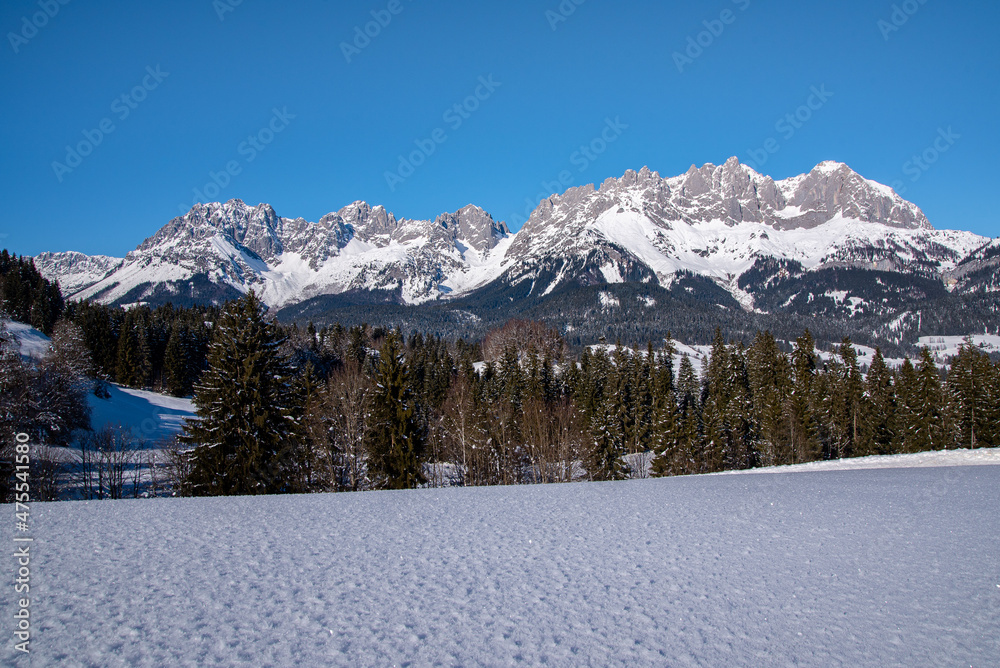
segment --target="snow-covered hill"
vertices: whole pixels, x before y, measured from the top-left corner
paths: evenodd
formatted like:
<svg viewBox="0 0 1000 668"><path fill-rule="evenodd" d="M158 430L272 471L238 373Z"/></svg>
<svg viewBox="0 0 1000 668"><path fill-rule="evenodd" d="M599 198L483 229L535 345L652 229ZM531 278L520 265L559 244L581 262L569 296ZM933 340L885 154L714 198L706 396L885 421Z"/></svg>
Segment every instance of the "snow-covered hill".
<svg viewBox="0 0 1000 668"><path fill-rule="evenodd" d="M1000 466L961 466L759 475L707 476L622 482L290 496L34 503L31 508L31 665L170 666L178 665L331 666L447 665L666 666L1000 666L1000 541L1000 517L995 511ZM17 666L12 642L6 642L0 663ZM15 597L5 596L0 614L13 620Z"/></svg>
<svg viewBox="0 0 1000 668"><path fill-rule="evenodd" d="M67 253L45 253L36 257L36 265L47 278L59 280L66 296L93 298L106 303L217 301L256 288L271 307L282 307L325 295L360 293L411 304L464 295L493 282L514 286L531 280L530 295L547 295L562 285L639 281L671 286L681 271L710 277L749 309L761 295L738 279L764 260L780 260L806 272L833 267L881 270L928 278L965 290L995 256L969 257L990 241L970 232L934 230L920 209L887 187L863 178L841 163L824 162L806 174L776 182L731 158L720 166L710 164L667 179L646 168L594 186L577 187L543 201L516 235L481 209L472 205L429 221L398 219L382 207L356 202L315 222L281 217L267 203L250 207L239 200L198 205L169 223L123 259ZM882 297L867 295L868 303Z"/></svg>

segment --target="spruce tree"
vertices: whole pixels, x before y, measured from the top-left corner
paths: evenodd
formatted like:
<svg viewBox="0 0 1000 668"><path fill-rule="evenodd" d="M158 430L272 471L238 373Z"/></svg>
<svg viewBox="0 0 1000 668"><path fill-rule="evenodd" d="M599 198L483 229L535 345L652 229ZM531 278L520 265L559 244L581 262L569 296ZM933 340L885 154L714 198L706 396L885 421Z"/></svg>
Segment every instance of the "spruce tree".
<svg viewBox="0 0 1000 668"><path fill-rule="evenodd" d="M916 440L912 446L918 451L929 451L944 448L944 400L940 375L935 362L928 348L924 347L921 351L919 363L917 367L918 386L917 403L918 407Z"/></svg>
<svg viewBox="0 0 1000 668"><path fill-rule="evenodd" d="M188 422L181 441L195 446L190 459L191 471L186 483L187 490L196 495L243 495L294 491L295 463L291 457L300 436L298 417L301 412L301 402L295 391L287 361L279 350L283 340L274 324L265 319L266 306L251 292L240 300L227 304L216 323L208 353L208 369L195 387L194 402L198 419Z"/></svg>
<svg viewBox="0 0 1000 668"><path fill-rule="evenodd" d="M424 439L417 422L417 408L408 368L404 360L400 333L394 330L387 337L380 350L374 379L375 387L372 400L372 422L367 437L369 476L374 487L386 489L400 489L413 488L426 482L422 469L425 446Z"/></svg>
<svg viewBox="0 0 1000 668"><path fill-rule="evenodd" d="M118 383L126 386L140 388L148 386L152 369L144 319L137 309L132 309L126 314L118 341L118 348L116 362L116 378Z"/></svg>
<svg viewBox="0 0 1000 668"><path fill-rule="evenodd" d="M702 418L704 442L702 453L702 472L712 472L722 470L727 442L726 427L724 421L729 399L728 393L729 387L728 370L729 354L720 329L716 328L715 334L702 384Z"/></svg>
<svg viewBox="0 0 1000 668"><path fill-rule="evenodd" d="M867 401L864 405L861 436L857 455L894 454L899 442L897 438L897 410L895 389L893 385L893 374L886 364L880 349L876 348L875 354L865 380Z"/></svg>
<svg viewBox="0 0 1000 668"><path fill-rule="evenodd" d="M789 401L790 414L789 425L790 430L789 437L794 463L808 462L818 459L821 453L821 445L817 436L818 427L816 419L815 392L816 373L818 361L818 357L815 351L815 342L808 328L803 335L796 340L791 362L793 379Z"/></svg>
<svg viewBox="0 0 1000 668"><path fill-rule="evenodd" d="M761 464L765 466L791 463L792 455L788 424L789 415L786 409L791 395L791 370L787 356L780 349L773 335L769 331L757 334L748 355L748 370L755 423L759 425L761 440L759 445Z"/></svg>
<svg viewBox="0 0 1000 668"><path fill-rule="evenodd" d="M896 374L894 384L897 403L897 423L895 451L905 453L917 452L920 427L919 382L915 368L909 359L905 359Z"/></svg>
<svg viewBox="0 0 1000 668"><path fill-rule="evenodd" d="M679 474L700 473L701 417L699 396L700 388L698 377L689 358L685 353L680 363L677 390L679 406L678 445L677 469Z"/></svg>
<svg viewBox="0 0 1000 668"><path fill-rule="evenodd" d="M674 389L673 360L676 351L672 339L668 334L664 349L657 357L653 371L654 377L651 439L654 456L652 463L652 475L657 476L675 475L680 472L679 459L679 449L680 437L678 407Z"/></svg>
<svg viewBox="0 0 1000 668"><path fill-rule="evenodd" d="M959 448L997 447L1000 428L996 422L996 405L1000 391L997 385L996 369L987 356L967 341L959 349L958 355L952 360L947 380L947 397L949 413L954 423L954 442Z"/></svg>
<svg viewBox="0 0 1000 668"><path fill-rule="evenodd" d="M188 364L186 352L185 332L180 326L173 326L171 330L164 355L163 374L167 392L175 396L185 396L191 389L188 371Z"/></svg>

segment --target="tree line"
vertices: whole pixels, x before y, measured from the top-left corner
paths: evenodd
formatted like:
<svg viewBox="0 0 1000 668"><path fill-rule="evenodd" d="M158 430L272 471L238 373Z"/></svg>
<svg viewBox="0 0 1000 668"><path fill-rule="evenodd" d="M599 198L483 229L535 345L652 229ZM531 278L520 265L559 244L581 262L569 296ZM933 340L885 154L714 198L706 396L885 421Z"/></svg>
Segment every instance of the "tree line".
<svg viewBox="0 0 1000 668"><path fill-rule="evenodd" d="M852 343L847 338L824 360L807 329L787 354L772 334L760 332L750 345L726 341L718 330L700 373L690 357L677 354L671 339L637 352L619 345L585 348L579 357L569 355L559 334L541 324L513 320L477 346L401 332L360 328L298 331L295 345L266 317L263 305L252 295L224 309L209 346L208 369L194 388L198 417L181 439L187 446L186 494L240 494L402 488L431 484L497 485L703 473L837 458L1000 445L1000 369L980 349L966 343L943 374L925 348L916 364L906 360L897 370L889 367L878 349L864 374ZM323 374L315 363L325 360Z"/></svg>
<svg viewBox="0 0 1000 668"><path fill-rule="evenodd" d="M677 353L671 338L637 351L620 345L588 347L573 355L559 332L535 321L511 321L476 343L368 326L282 326L269 318L266 307L253 294L221 307L119 309L86 302L65 304L53 328L53 355L33 363L21 359L8 336L0 331L0 422L5 431L30 431L43 443L68 444L75 429L84 431L93 462L114 451L112 435L90 431L86 392L102 393L101 379L193 397L199 415L175 445L171 470L179 493L236 494L404 488L425 485L496 485L685 474L867 455L1000 445L1000 371L987 355L967 342L944 373L925 349L918 360L890 369L878 350L866 369L848 338L823 357L808 329L791 346L762 331L749 342L726 341L718 329L703 364ZM123 486L117 485L94 495L120 496Z"/></svg>

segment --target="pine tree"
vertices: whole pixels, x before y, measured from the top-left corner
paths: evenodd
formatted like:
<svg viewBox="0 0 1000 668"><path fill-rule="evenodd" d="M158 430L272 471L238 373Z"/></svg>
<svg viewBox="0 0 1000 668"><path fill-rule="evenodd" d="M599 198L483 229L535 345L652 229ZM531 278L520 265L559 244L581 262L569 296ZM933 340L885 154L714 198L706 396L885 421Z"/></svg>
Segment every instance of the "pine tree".
<svg viewBox="0 0 1000 668"><path fill-rule="evenodd" d="M116 363L116 378L118 383L131 387L141 388L149 386L152 367L145 323L141 313L136 308L126 314L118 341L118 349Z"/></svg>
<svg viewBox="0 0 1000 668"><path fill-rule="evenodd" d="M999 445L1000 426L996 422L996 405L1000 391L997 384L996 369L987 356L967 340L959 349L958 355L952 360L947 380L947 396L948 410L954 424L953 444L965 448L994 447Z"/></svg>
<svg viewBox="0 0 1000 668"><path fill-rule="evenodd" d="M180 440L196 446L191 455L191 472L186 482L187 490L196 495L235 495L292 492L296 463L290 458L301 435L297 416L301 413L300 398L295 393L287 361L280 353L282 339L275 325L265 319L266 307L252 291L241 299L227 304L216 323L208 355L208 368L195 389L194 400L198 420L189 421Z"/></svg>
<svg viewBox="0 0 1000 668"><path fill-rule="evenodd" d="M857 455L866 455L877 454L884 455L896 453L899 442L897 436L897 416L896 395L891 371L886 365L880 349L876 348L875 354L865 380L867 399L863 415L861 441Z"/></svg>
<svg viewBox="0 0 1000 668"><path fill-rule="evenodd" d="M857 453L862 427L862 404L864 397L864 382L858 365L856 352L850 339L845 337L837 350L840 360L830 366L830 376L831 385L827 415L831 440L829 457L833 458L854 457Z"/></svg>
<svg viewBox="0 0 1000 668"><path fill-rule="evenodd" d="M917 407L917 428L912 446L917 451L931 451L944 447L944 400L940 375L935 362L928 348L924 347L921 351L919 363L916 370L918 380Z"/></svg>
<svg viewBox="0 0 1000 668"><path fill-rule="evenodd" d="M791 463L793 458L789 436L788 421L790 417L786 409L792 392L790 364L787 357L780 349L773 335L769 331L757 334L748 355L748 370L755 423L759 425L761 436L760 448L761 465L766 466Z"/></svg>
<svg viewBox="0 0 1000 668"><path fill-rule="evenodd" d="M818 357L815 351L815 342L808 328L803 335L796 340L792 356L792 365L793 379L789 401L789 420L790 430L789 437L794 463L813 461L819 458L821 453L821 445L817 437L818 426L816 421L815 392L816 371L818 362Z"/></svg>
<svg viewBox="0 0 1000 668"><path fill-rule="evenodd" d="M655 378L653 385L653 408L652 447L655 455L652 462L652 474L656 476L675 475L681 471L679 451L680 436L678 406L674 388L673 359L676 351L672 339L668 333L664 349L658 357L654 370Z"/></svg>
<svg viewBox="0 0 1000 668"><path fill-rule="evenodd" d="M752 393L746 351L740 343L730 348L727 372L727 385L724 392L727 398L723 418L725 444L723 454L723 467L727 470L754 468L760 464L759 443L759 425L754 417Z"/></svg>
<svg viewBox="0 0 1000 668"><path fill-rule="evenodd" d="M727 392L730 385L728 377L729 353L720 329L716 328L715 334L706 370L702 382L702 419L704 442L701 467L701 472L712 472L722 470L724 461L727 438L724 420L729 398Z"/></svg>
<svg viewBox="0 0 1000 668"><path fill-rule="evenodd" d="M404 361L400 332L392 331L381 347L374 380L376 388L373 397L372 422L368 433L369 475L375 488L400 489L413 488L427 481L421 470L424 457L425 444L416 419L417 409L409 371Z"/></svg>
<svg viewBox="0 0 1000 668"><path fill-rule="evenodd" d="M700 392L700 384L689 357L685 354L682 358L679 369L677 390L679 405L678 470L679 474L697 473L700 469L699 465L701 440L701 417L699 396Z"/></svg>
<svg viewBox="0 0 1000 668"><path fill-rule="evenodd" d="M185 330L178 326L173 326L171 330L166 348L164 357L163 372L167 392L175 396L184 396L188 394L191 388L185 342Z"/></svg>

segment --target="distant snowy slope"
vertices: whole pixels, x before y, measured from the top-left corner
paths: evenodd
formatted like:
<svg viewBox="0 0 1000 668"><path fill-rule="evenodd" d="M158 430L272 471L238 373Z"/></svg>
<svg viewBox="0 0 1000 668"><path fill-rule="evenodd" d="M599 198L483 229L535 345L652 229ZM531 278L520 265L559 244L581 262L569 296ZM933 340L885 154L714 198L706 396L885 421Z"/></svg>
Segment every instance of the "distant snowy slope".
<svg viewBox="0 0 1000 668"><path fill-rule="evenodd" d="M122 387L113 384L109 386L110 399L101 399L92 394L87 397L92 410L91 420L93 428L98 429L108 423L129 427L136 436L146 441L148 445L156 445L180 432L186 420L194 415L194 408L191 399L171 397L153 392Z"/></svg>
<svg viewBox="0 0 1000 668"><path fill-rule="evenodd" d="M30 359L39 360L47 356L50 351L51 339L38 330L26 324L9 320L4 322L7 329L15 338L18 342L21 356Z"/></svg>
<svg viewBox="0 0 1000 668"><path fill-rule="evenodd" d="M682 478L622 482L244 498L169 499L32 504L32 665L161 666L241 665L264 666L515 665L608 666L1000 666L1000 516L995 512L1000 466L981 466ZM6 642L0 663L16 665L11 642ZM0 603L2 617L12 620L12 596Z"/></svg>
<svg viewBox="0 0 1000 668"><path fill-rule="evenodd" d="M721 472L711 475L726 475L760 473L788 473L826 471L839 471L869 469L939 467L994 465L1000 465L1000 448L982 448L972 450L968 449L946 450L894 455L879 455L823 461L818 461L800 464Z"/></svg>

